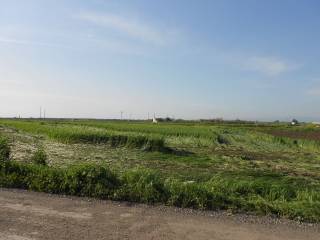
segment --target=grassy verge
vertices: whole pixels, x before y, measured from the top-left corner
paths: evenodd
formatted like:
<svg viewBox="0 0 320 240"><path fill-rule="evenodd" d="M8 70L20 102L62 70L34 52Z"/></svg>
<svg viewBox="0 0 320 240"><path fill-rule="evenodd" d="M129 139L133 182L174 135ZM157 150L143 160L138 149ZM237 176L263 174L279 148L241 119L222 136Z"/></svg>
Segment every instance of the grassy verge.
<svg viewBox="0 0 320 240"><path fill-rule="evenodd" d="M114 173L105 166L89 164L72 166L64 169L40 165L3 161L0 164L0 186L19 188L51 193L93 197L103 199L122 200L146 203L162 203L167 205L200 209L228 209L238 212L250 212L264 214L273 214L294 219L316 222L320 221L320 201L319 186L306 187L305 182L280 176L269 176L271 181L266 181L266 176L258 178L247 177L235 178L218 175L204 183L184 182L170 178L164 179L155 171L139 168L129 170L122 173Z"/></svg>

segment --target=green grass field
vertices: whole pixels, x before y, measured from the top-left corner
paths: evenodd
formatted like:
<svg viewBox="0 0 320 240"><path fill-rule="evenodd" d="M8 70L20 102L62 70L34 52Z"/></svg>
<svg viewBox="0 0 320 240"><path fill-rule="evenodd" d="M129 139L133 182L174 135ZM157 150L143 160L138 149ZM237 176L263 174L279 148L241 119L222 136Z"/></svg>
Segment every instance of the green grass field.
<svg viewBox="0 0 320 240"><path fill-rule="evenodd" d="M320 131L316 126L306 124L293 127L286 124L262 124L179 122L153 124L148 122L109 121L95 120L48 120L44 121L32 120L17 120L1 119L0 124L0 167L0 187L17 187L41 191L95 197L99 198L163 204L201 209L222 209L234 212L244 212L258 214L270 214L299 220L320 222ZM11 152L8 159L8 146ZM47 164L43 164L43 157Z"/></svg>

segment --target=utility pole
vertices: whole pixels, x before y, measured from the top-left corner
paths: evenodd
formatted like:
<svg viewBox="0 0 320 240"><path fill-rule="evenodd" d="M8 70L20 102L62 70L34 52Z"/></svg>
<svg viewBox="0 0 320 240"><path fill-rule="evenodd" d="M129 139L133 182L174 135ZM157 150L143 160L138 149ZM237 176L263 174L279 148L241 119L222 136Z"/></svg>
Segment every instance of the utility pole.
<svg viewBox="0 0 320 240"><path fill-rule="evenodd" d="M149 111L148 114L148 119L147 120L151 119L150 118L149 115Z"/></svg>
<svg viewBox="0 0 320 240"><path fill-rule="evenodd" d="M46 110L44 108L44 120L46 117Z"/></svg>
<svg viewBox="0 0 320 240"><path fill-rule="evenodd" d="M123 118L123 111L120 112L121 116L121 121Z"/></svg>
<svg viewBox="0 0 320 240"><path fill-rule="evenodd" d="M40 115L39 119L43 118L42 117L42 107L40 105Z"/></svg>

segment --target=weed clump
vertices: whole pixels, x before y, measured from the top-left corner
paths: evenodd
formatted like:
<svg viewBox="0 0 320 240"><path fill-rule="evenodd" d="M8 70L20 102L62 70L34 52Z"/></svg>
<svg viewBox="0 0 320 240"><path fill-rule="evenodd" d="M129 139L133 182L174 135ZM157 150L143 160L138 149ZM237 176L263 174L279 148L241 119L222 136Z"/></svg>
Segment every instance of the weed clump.
<svg viewBox="0 0 320 240"><path fill-rule="evenodd" d="M44 149L43 148L39 148L33 155L31 159L34 164L43 165L47 165L47 155Z"/></svg>
<svg viewBox="0 0 320 240"><path fill-rule="evenodd" d="M231 144L229 139L223 135L222 134L218 134L217 137L217 139L216 139L219 144L231 145L229 144Z"/></svg>
<svg viewBox="0 0 320 240"><path fill-rule="evenodd" d="M243 160L249 160L247 161L255 160L255 157L252 155L248 154L244 154L239 157Z"/></svg>
<svg viewBox="0 0 320 240"><path fill-rule="evenodd" d="M7 139L0 136L0 161L8 161L10 158L10 149Z"/></svg>
<svg viewBox="0 0 320 240"><path fill-rule="evenodd" d="M162 151L167 151L165 150L169 148L165 146L165 142L163 138L153 138L149 137L143 148L143 150L148 151L157 151L161 152Z"/></svg>
<svg viewBox="0 0 320 240"><path fill-rule="evenodd" d="M121 177L122 187L118 193L118 197L125 200L130 201L140 202L147 203L166 202L167 197L167 193L163 181L158 173L154 171L141 168L135 168L137 169L130 170L124 173Z"/></svg>
<svg viewBox="0 0 320 240"><path fill-rule="evenodd" d="M115 189L119 187L120 181L115 173L114 173L108 168L103 166L92 164L83 164L79 165L76 165L66 169L64 173L64 177L63 180L64 188L61 189L61 191L71 195L94 197L102 199L112 198L114 194Z"/></svg>

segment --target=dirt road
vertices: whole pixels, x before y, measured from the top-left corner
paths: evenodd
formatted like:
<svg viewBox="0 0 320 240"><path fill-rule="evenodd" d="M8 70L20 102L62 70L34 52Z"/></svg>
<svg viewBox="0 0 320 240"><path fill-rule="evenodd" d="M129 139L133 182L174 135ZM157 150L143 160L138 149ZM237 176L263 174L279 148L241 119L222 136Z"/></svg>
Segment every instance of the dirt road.
<svg viewBox="0 0 320 240"><path fill-rule="evenodd" d="M320 225L298 224L290 221L273 219L266 217L256 217L239 215L229 216L225 213L192 211L166 207L153 207L142 205L133 205L108 201L97 201L88 199L64 197L53 195L16 190L0 189L0 240L35 240L42 239L55 240L66 239L70 240L89 239L179 239L185 240L189 239L242 240L282 240L286 239L295 240L320 240Z"/></svg>

